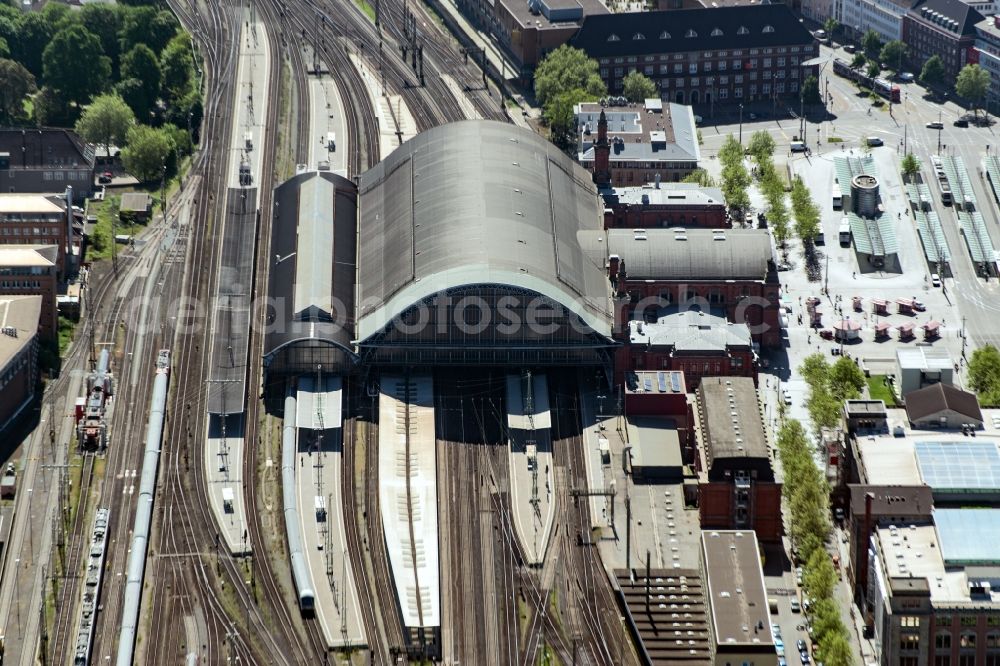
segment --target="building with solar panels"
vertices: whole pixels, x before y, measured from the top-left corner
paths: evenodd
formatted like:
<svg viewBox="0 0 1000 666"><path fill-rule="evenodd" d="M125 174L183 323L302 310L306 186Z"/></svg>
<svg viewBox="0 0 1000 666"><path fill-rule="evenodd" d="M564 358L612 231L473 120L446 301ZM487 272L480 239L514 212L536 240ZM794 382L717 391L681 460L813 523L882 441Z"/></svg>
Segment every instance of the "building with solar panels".
<svg viewBox="0 0 1000 666"><path fill-rule="evenodd" d="M880 664L1000 664L1000 440L917 430L907 437L867 437L857 440L855 453L861 484L852 487L852 521L862 523L849 531L866 542L852 545L852 576L867 626L882 649Z"/></svg>
<svg viewBox="0 0 1000 666"><path fill-rule="evenodd" d="M327 172L301 173L275 189L264 360L266 393L275 397L288 379L321 371L343 375L376 367L431 367L472 365L492 367L594 366L611 377L613 356L611 287L605 266L583 250L578 240L583 232L601 232L603 208L589 174L540 135L509 125L486 121L466 121L438 127L416 136L354 182Z"/></svg>

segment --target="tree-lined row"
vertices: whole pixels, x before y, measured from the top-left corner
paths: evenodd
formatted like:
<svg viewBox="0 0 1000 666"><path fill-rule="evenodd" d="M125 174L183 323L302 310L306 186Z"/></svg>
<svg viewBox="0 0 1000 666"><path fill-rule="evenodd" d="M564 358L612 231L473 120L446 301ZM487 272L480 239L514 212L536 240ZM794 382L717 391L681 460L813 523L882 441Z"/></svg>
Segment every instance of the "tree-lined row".
<svg viewBox="0 0 1000 666"><path fill-rule="evenodd" d="M829 488L825 478L815 462L807 434L799 421L791 420L784 424L779 432L777 443L784 474L783 493L788 511L790 537L803 567L803 589L811 600L807 611L811 619L815 658L830 666L848 666L853 663L848 631L843 622L838 603L834 597L837 575L826 547L831 531L828 502Z"/></svg>
<svg viewBox="0 0 1000 666"><path fill-rule="evenodd" d="M171 122L179 126L186 125L190 114L192 123L197 127L201 114L200 94L194 78L195 64L190 37L182 31L174 15L166 8L96 3L85 5L77 11L62 3L48 3L41 11L23 13L8 5L0 5L0 123L9 125L31 122L41 126L70 126L79 118L83 107L98 95L114 92L124 99L140 122L151 124Z"/></svg>
<svg viewBox="0 0 1000 666"><path fill-rule="evenodd" d="M844 400L859 398L866 384L865 376L854 360L841 355L831 366L822 354L816 353L805 358L799 369L800 374L806 382L809 388L807 408L814 427L817 433L823 428L832 428L840 423Z"/></svg>

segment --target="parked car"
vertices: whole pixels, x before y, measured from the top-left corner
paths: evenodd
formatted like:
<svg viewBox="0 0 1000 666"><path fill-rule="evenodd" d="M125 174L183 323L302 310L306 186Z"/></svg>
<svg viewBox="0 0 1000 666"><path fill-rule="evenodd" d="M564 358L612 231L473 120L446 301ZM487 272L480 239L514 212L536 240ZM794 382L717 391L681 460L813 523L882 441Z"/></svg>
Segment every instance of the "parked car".
<svg viewBox="0 0 1000 666"><path fill-rule="evenodd" d="M898 79L903 82L910 82L914 81L915 77L913 73L907 72L902 72L898 74Z"/></svg>
<svg viewBox="0 0 1000 666"><path fill-rule="evenodd" d="M922 312L926 310L926 305L922 301L918 300L914 300L913 309L916 311Z"/></svg>
<svg viewBox="0 0 1000 666"><path fill-rule="evenodd" d="M866 138L866 142L867 146L872 147L876 147L884 145L883 140L879 137L874 136L870 136Z"/></svg>
<svg viewBox="0 0 1000 666"><path fill-rule="evenodd" d="M778 656L783 656L785 652L784 643L779 639L774 639L774 643L776 650Z"/></svg>
<svg viewBox="0 0 1000 666"><path fill-rule="evenodd" d="M792 405L792 397L790 391L787 389L783 389L782 392L783 401L785 405Z"/></svg>
<svg viewBox="0 0 1000 666"><path fill-rule="evenodd" d="M847 53L851 53L852 54L856 52L856 47L852 44L845 44L843 48Z"/></svg>
<svg viewBox="0 0 1000 666"><path fill-rule="evenodd" d="M790 609L792 613L801 613L801 608L800 604L798 600L793 599L790 604Z"/></svg>
<svg viewBox="0 0 1000 666"><path fill-rule="evenodd" d="M937 287L941 287L941 279L938 273L931 273L931 280L932 286Z"/></svg>
<svg viewBox="0 0 1000 666"><path fill-rule="evenodd" d="M938 130L943 129L943 122L938 121L927 122L926 127L930 129L934 129Z"/></svg>
<svg viewBox="0 0 1000 666"><path fill-rule="evenodd" d="M808 652L801 652L800 655L800 659L803 666L808 666L811 662Z"/></svg>
<svg viewBox="0 0 1000 666"><path fill-rule="evenodd" d="M781 630L780 625L776 623L772 623L771 626L773 636L777 639L781 639Z"/></svg>
<svg viewBox="0 0 1000 666"><path fill-rule="evenodd" d="M796 643L796 648L800 653L804 652L808 652L808 647L804 639L799 639Z"/></svg>
<svg viewBox="0 0 1000 666"><path fill-rule="evenodd" d="M954 121L953 124L955 127L966 128L969 126L968 120L964 118L959 118Z"/></svg>
<svg viewBox="0 0 1000 666"><path fill-rule="evenodd" d="M99 175L98 180L99 184L108 184L112 182L113 176L112 172L106 171Z"/></svg>
<svg viewBox="0 0 1000 666"><path fill-rule="evenodd" d="M787 662L785 658L783 656L779 656L778 661L778 666L787 666Z"/></svg>

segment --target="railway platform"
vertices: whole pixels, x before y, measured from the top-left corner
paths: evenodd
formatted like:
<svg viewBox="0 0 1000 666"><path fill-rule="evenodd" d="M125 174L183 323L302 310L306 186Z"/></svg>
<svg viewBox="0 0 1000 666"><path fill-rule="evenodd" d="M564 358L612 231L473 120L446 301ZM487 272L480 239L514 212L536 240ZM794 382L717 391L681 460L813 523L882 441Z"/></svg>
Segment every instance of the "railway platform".
<svg viewBox="0 0 1000 666"><path fill-rule="evenodd" d="M361 647L367 644L344 528L343 501L341 491L341 468L343 448L342 411L342 384L340 378L331 376L317 380L312 377L300 377L296 394L297 445L296 450L296 495L303 551L313 582L315 613L320 623L326 643L331 648Z"/></svg>
<svg viewBox="0 0 1000 666"><path fill-rule="evenodd" d="M597 394L582 390L580 403L584 427L583 437L589 483L591 522L598 530L600 554L607 570L644 566L648 551L653 567L663 569L698 570L700 523L697 508L685 505L684 481L636 483L631 475L626 475L622 465L623 455L630 444L627 434L631 426L620 416L599 414ZM628 511L626 505L626 495L631 506L631 544L627 536ZM626 545L630 545L631 557L626 554Z"/></svg>
<svg viewBox="0 0 1000 666"><path fill-rule="evenodd" d="M378 70L370 67L367 61L361 59L353 52L350 57L355 66L360 73L368 91L377 116L380 139L380 155L383 160L400 145L417 135L417 123L401 95L384 95Z"/></svg>
<svg viewBox="0 0 1000 666"><path fill-rule="evenodd" d="M506 379L507 422L509 445L509 460L514 523L527 563L532 566L539 566L543 563L554 519L554 488L552 454L551 423L547 379L545 375L508 375Z"/></svg>
<svg viewBox="0 0 1000 666"><path fill-rule="evenodd" d="M349 145L343 105L334 78L327 76L310 77L310 124L311 138L309 146L309 159L306 166L307 170L317 169L321 162L325 162L331 171L347 178L347 159L353 147Z"/></svg>
<svg viewBox="0 0 1000 666"><path fill-rule="evenodd" d="M209 414L206 434L206 444L204 448L204 463L206 471L206 485L210 507L215 518L219 534L232 556L242 556L251 554L251 547L247 539L247 529L246 512L243 495L243 457L245 449L244 430L245 432L244 414L224 415Z"/></svg>
<svg viewBox="0 0 1000 666"><path fill-rule="evenodd" d="M428 375L382 376L379 400L379 498L385 539L404 626L410 629L440 627L440 590L437 509L436 446L432 378Z"/></svg>

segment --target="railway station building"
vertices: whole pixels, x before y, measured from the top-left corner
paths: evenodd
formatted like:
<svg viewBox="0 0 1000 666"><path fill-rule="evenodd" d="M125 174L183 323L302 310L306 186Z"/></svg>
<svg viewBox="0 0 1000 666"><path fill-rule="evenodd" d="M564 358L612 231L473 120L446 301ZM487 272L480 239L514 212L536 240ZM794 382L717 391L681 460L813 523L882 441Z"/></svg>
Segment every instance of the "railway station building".
<svg viewBox="0 0 1000 666"><path fill-rule="evenodd" d="M329 171L315 171L298 174L275 188L269 275L269 300L266 323L264 362L266 379L265 394L281 400L285 380L318 372L344 374L353 372L356 358L352 344L355 273L357 193L354 183Z"/></svg>

